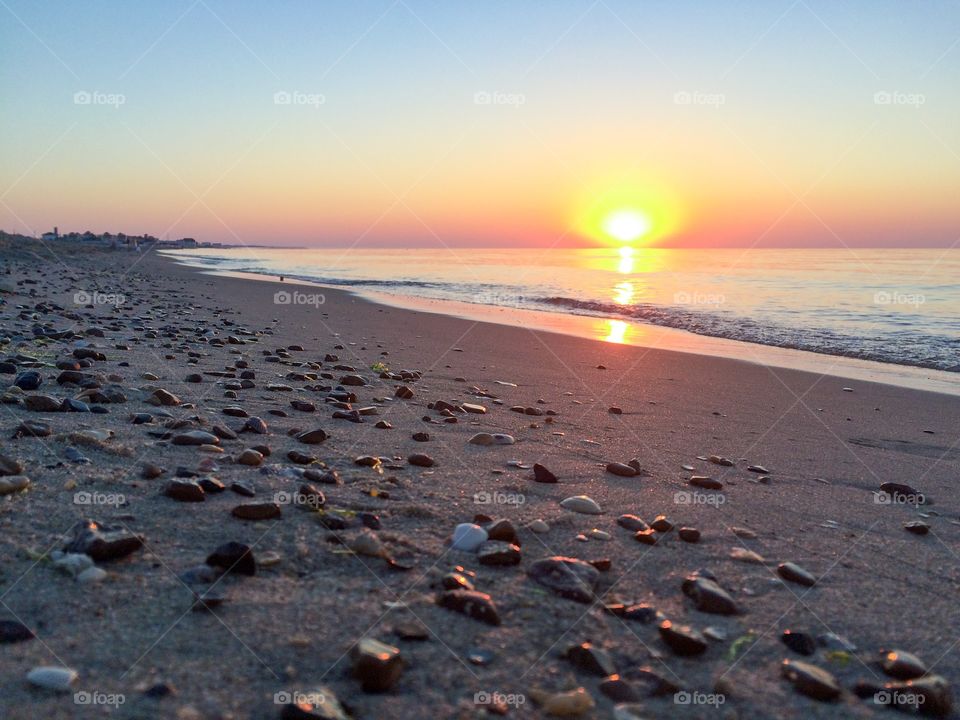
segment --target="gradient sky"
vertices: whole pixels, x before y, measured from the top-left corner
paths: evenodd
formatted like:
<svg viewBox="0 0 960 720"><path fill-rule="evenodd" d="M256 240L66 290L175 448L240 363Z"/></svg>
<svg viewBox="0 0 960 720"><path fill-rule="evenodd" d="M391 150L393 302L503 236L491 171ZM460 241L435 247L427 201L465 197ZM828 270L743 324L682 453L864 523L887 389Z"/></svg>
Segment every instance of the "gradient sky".
<svg viewBox="0 0 960 720"><path fill-rule="evenodd" d="M406 0L266 3L225 0L111 2L0 0L0 228L29 234L50 229L139 232L243 244L350 245L572 246L605 241L599 228L603 215L623 206L642 210L655 221L648 243L672 246L949 246L960 240L960 2L951 1L829 0L699 2L619 0ZM291 104L276 103L277 92L291 93Z"/></svg>

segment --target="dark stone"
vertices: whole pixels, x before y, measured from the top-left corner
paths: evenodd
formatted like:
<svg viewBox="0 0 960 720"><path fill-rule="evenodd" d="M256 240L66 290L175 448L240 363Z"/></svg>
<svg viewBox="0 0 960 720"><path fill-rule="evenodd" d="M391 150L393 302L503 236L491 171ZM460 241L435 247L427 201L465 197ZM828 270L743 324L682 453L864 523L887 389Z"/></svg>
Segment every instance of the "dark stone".
<svg viewBox="0 0 960 720"><path fill-rule="evenodd" d="M725 615L734 615L740 612L731 596L714 581L704 577L693 575L684 580L682 587L684 594L694 600L697 609L707 613Z"/></svg>
<svg viewBox="0 0 960 720"><path fill-rule="evenodd" d="M39 372L30 370L19 373L16 377L13 384L21 389L25 391L32 391L38 389L43 382L43 377Z"/></svg>
<svg viewBox="0 0 960 720"><path fill-rule="evenodd" d="M584 603L592 602L594 598L594 591L599 580L599 571L588 563L574 558L556 556L535 561L528 569L527 574L532 580L552 590L561 597Z"/></svg>
<svg viewBox="0 0 960 720"><path fill-rule="evenodd" d="M616 674L616 667L609 653L601 648L598 648L587 642L568 648L566 655L567 659L578 668L593 675L604 677Z"/></svg>
<svg viewBox="0 0 960 720"><path fill-rule="evenodd" d="M435 465L435 461L428 455L420 453L415 453L408 456L407 460L410 465L421 467L431 467Z"/></svg>
<svg viewBox="0 0 960 720"><path fill-rule="evenodd" d="M206 558L206 564L217 568L221 568L225 573L229 573L253 577L256 573L256 565L254 556L250 547L242 543L231 541L220 546Z"/></svg>
<svg viewBox="0 0 960 720"><path fill-rule="evenodd" d="M0 644L23 642L34 638L35 634L28 628L20 622L12 620L0 620Z"/></svg>
<svg viewBox="0 0 960 720"><path fill-rule="evenodd" d="M649 525L636 515L628 514L623 514L617 520L617 524L621 527L633 532L643 531L649 529Z"/></svg>
<svg viewBox="0 0 960 720"><path fill-rule="evenodd" d="M668 620L664 620L658 627L660 636L676 655L683 656L690 656L702 654L707 648L707 642L702 634L688 626L677 625Z"/></svg>
<svg viewBox="0 0 960 720"><path fill-rule="evenodd" d="M521 559L521 552L520 547L514 544L502 541L492 540L486 540L477 550L479 564L498 566L516 565L520 563Z"/></svg>
<svg viewBox="0 0 960 720"><path fill-rule="evenodd" d="M805 662L793 660L784 660L781 668L783 676L790 681L798 692L820 701L833 701L841 695L841 688L832 674L816 666Z"/></svg>
<svg viewBox="0 0 960 720"><path fill-rule="evenodd" d="M206 500L206 495L202 487L194 481L182 479L174 479L169 482L164 491L166 496L181 502L202 502Z"/></svg>
<svg viewBox="0 0 960 720"><path fill-rule="evenodd" d="M811 587L815 585L816 581L813 575L795 563L787 562L779 565L776 572L784 579L804 586Z"/></svg>
<svg viewBox="0 0 960 720"><path fill-rule="evenodd" d="M816 650L816 641L812 636L806 633L792 631L788 629L784 631L781 637L782 642L791 650L801 655L810 656L814 654Z"/></svg>
<svg viewBox="0 0 960 720"><path fill-rule="evenodd" d="M557 483L558 479L555 474L539 463L535 463L533 467L534 477L534 481L542 483Z"/></svg>
<svg viewBox="0 0 960 720"><path fill-rule="evenodd" d="M70 553L84 553L97 562L118 559L129 555L142 547L144 540L143 536L135 534L123 527L115 526L106 526L91 520L86 520L75 525L72 531L72 539L64 546L63 551Z"/></svg>
<svg viewBox="0 0 960 720"><path fill-rule="evenodd" d="M502 623L496 607L490 595L477 591L462 589L454 589L442 593L437 601L440 606L460 613L479 621L490 625L498 626Z"/></svg>
<svg viewBox="0 0 960 720"><path fill-rule="evenodd" d="M246 503L234 507L231 513L236 518L247 520L260 520L280 518L281 514L280 506L277 503L269 502L262 502L258 503Z"/></svg>

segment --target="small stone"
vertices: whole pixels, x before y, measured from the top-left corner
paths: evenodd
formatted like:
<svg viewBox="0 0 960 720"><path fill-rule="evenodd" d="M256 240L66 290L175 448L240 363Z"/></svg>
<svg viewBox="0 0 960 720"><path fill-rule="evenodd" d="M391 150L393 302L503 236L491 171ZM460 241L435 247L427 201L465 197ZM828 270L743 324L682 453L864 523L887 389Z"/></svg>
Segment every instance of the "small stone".
<svg viewBox="0 0 960 720"><path fill-rule="evenodd" d="M722 482L705 476L692 476L689 481L690 485L710 490L721 490L723 486Z"/></svg>
<svg viewBox="0 0 960 720"><path fill-rule="evenodd" d="M390 690L396 683L400 676L404 665L399 649L372 638L362 638L351 650L351 658L353 666L353 673L361 682L364 692L384 692Z"/></svg>
<svg viewBox="0 0 960 720"><path fill-rule="evenodd" d="M951 716L953 703L951 690L947 681L942 676L930 674L921 678L900 682L888 682L884 687L888 695L894 700L893 707L914 714L918 711L925 716L945 718Z"/></svg>
<svg viewBox="0 0 960 720"><path fill-rule="evenodd" d="M904 524L904 529L913 534L920 535L927 535L930 531L930 526L928 523L918 520L911 521Z"/></svg>
<svg viewBox="0 0 960 720"><path fill-rule="evenodd" d="M35 634L27 627L18 621L10 620L2 620L0 623L0 644L16 643L26 641L34 638Z"/></svg>
<svg viewBox="0 0 960 720"><path fill-rule="evenodd" d="M884 672L890 676L902 680L911 680L927 674L928 670L924 662L915 655L901 650L890 650L881 652L881 665Z"/></svg>
<svg viewBox="0 0 960 720"><path fill-rule="evenodd" d="M421 431L413 434L412 439L417 442L427 442L431 439L429 433Z"/></svg>
<svg viewBox="0 0 960 720"><path fill-rule="evenodd" d="M266 422L260 418L255 416L252 416L247 419L243 429L246 431L252 432L256 434L268 434L268 428Z"/></svg>
<svg viewBox="0 0 960 720"><path fill-rule="evenodd" d="M519 564L521 560L521 552L520 547L515 544L507 542L495 540L489 540L480 545L477 551L478 555L478 561L483 565L502 566L515 565Z"/></svg>
<svg viewBox="0 0 960 720"><path fill-rule="evenodd" d="M832 674L820 668L805 662L793 660L784 660L782 666L782 675L791 682L798 692L820 701L831 701L837 699L841 693L841 688Z"/></svg>
<svg viewBox="0 0 960 720"><path fill-rule="evenodd" d="M19 461L0 454L0 476L17 475L21 475L24 470L23 464Z"/></svg>
<svg viewBox="0 0 960 720"><path fill-rule="evenodd" d="M658 537L655 530L651 528L647 528L646 530L637 531L634 535L634 539L642 544L651 545L655 545L658 541Z"/></svg>
<svg viewBox="0 0 960 720"><path fill-rule="evenodd" d="M497 609L490 595L477 591L462 589L454 589L442 593L437 601L440 606L460 613L484 623L495 626L499 626L501 622Z"/></svg>
<svg viewBox="0 0 960 720"><path fill-rule="evenodd" d="M304 432L297 434L296 439L300 442L306 444L320 444L328 438L328 435L321 427L313 430Z"/></svg>
<svg viewBox="0 0 960 720"><path fill-rule="evenodd" d="M365 528L361 533L350 540L347 547L356 554L372 557L384 558L388 555L382 542L375 532Z"/></svg>
<svg viewBox="0 0 960 720"><path fill-rule="evenodd" d="M663 515L658 515L650 525L652 529L660 533L664 533L672 531L674 527L674 523L665 516Z"/></svg>
<svg viewBox="0 0 960 720"><path fill-rule="evenodd" d="M608 413L611 414L617 415L621 415L623 414L623 410L619 407L615 406L612 406L608 408Z"/></svg>
<svg viewBox="0 0 960 720"><path fill-rule="evenodd" d="M543 534L549 532L550 528L548 524L544 520L540 519L536 519L528 525L528 529L537 534Z"/></svg>
<svg viewBox="0 0 960 720"><path fill-rule="evenodd" d="M700 541L701 533L698 529L691 527L681 527L678 532L680 539L689 543L696 543Z"/></svg>
<svg viewBox="0 0 960 720"><path fill-rule="evenodd" d="M757 533L751 529L743 527L734 526L730 529L736 536L742 539L757 539Z"/></svg>
<svg viewBox="0 0 960 720"><path fill-rule="evenodd" d="M575 558L554 556L536 561L528 568L527 573L532 580L550 589L559 596L583 603L593 602L595 589L599 579L599 571L590 564Z"/></svg>
<svg viewBox="0 0 960 720"><path fill-rule="evenodd" d="M816 581L813 575L800 566L792 562L787 562L779 565L776 572L784 579L804 586L811 587L815 585Z"/></svg>
<svg viewBox="0 0 960 720"><path fill-rule="evenodd" d="M574 512L593 515L602 514L602 510L596 502L587 496L581 495L569 497L560 502L561 507Z"/></svg>
<svg viewBox="0 0 960 720"><path fill-rule="evenodd" d="M629 514L625 514L618 517L617 522L618 525L632 532L644 531L649 529L649 525L636 515Z"/></svg>
<svg viewBox="0 0 960 720"><path fill-rule="evenodd" d="M244 449L237 458L236 462L240 464L256 467L262 464L264 457L260 452L252 449Z"/></svg>
<svg viewBox="0 0 960 720"><path fill-rule="evenodd" d="M616 675L616 667L609 653L601 648L596 647L588 642L568 648L565 656L576 667L590 674L602 677Z"/></svg>
<svg viewBox="0 0 960 720"><path fill-rule="evenodd" d="M572 717L585 714L594 708L595 704L591 696L585 688L581 687L567 692L548 692L532 688L529 693L532 699L541 706L544 713L560 717Z"/></svg>
<svg viewBox="0 0 960 720"><path fill-rule="evenodd" d="M707 650L707 643L702 634L687 626L677 625L668 620L664 620L659 626L658 630L661 637L674 653L680 656L691 656L701 654Z"/></svg>
<svg viewBox="0 0 960 720"><path fill-rule="evenodd" d="M731 467L735 464L730 460L721 456L711 455L708 457L708 461L713 464L726 467Z"/></svg>
<svg viewBox="0 0 960 720"><path fill-rule="evenodd" d="M58 399L49 395L36 394L38 395L29 395L23 398L23 404L29 410L37 412L56 412L61 410L61 401Z"/></svg>
<svg viewBox="0 0 960 720"><path fill-rule="evenodd" d="M623 477L634 477L640 473L633 467L624 463L612 462L606 465L607 472Z"/></svg>
<svg viewBox="0 0 960 720"><path fill-rule="evenodd" d="M478 404L464 403L460 406L468 413L477 414L485 414L487 411L486 407Z"/></svg>
<svg viewBox="0 0 960 720"><path fill-rule="evenodd" d="M225 573L247 576L254 576L256 572L256 562L251 548L247 545L239 542L231 541L217 547L206 559L206 564L212 567L220 569Z"/></svg>
<svg viewBox="0 0 960 720"><path fill-rule="evenodd" d="M33 685L41 688L58 692L65 692L69 691L78 678L78 673L74 670L66 667L40 666L32 669L27 675L27 680Z"/></svg>
<svg viewBox="0 0 960 720"><path fill-rule="evenodd" d="M482 446L490 446L494 444L494 439L492 434L482 432L474 435L469 439L468 443L470 444Z"/></svg>
<svg viewBox="0 0 960 720"><path fill-rule="evenodd" d="M814 654L816 650L816 641L812 636L806 633L792 631L788 629L783 632L781 636L782 642L791 650L801 655L810 656Z"/></svg>
<svg viewBox="0 0 960 720"><path fill-rule="evenodd" d="M407 459L409 464L418 467L431 467L435 465L435 461L428 455L420 453L416 453L409 455Z"/></svg>
<svg viewBox="0 0 960 720"><path fill-rule="evenodd" d="M599 690L614 703L635 703L641 700L640 694L635 690L631 684L616 674L608 677L599 684Z"/></svg>
<svg viewBox="0 0 960 720"><path fill-rule="evenodd" d="M237 518L247 520L261 520L278 518L282 515L280 507L277 503L269 502L261 502L257 503L245 503L234 507L230 514Z"/></svg>
<svg viewBox="0 0 960 720"><path fill-rule="evenodd" d="M169 482L164 491L165 496L181 502L203 502L206 498L206 494L202 487L194 481L182 479L174 479Z"/></svg>
<svg viewBox="0 0 960 720"><path fill-rule="evenodd" d="M22 390L27 391L32 391L37 389L43 382L43 377L39 372L30 370L19 373L16 377L13 384Z"/></svg>
<svg viewBox="0 0 960 720"><path fill-rule="evenodd" d="M398 386L395 392L395 397L402 399L410 399L414 397L414 393L412 389L406 386Z"/></svg>
<svg viewBox="0 0 960 720"><path fill-rule="evenodd" d="M697 609L707 613L725 615L734 615L739 613L737 605L727 592L720 587L715 581L705 577L694 575L684 580L682 587L684 594L694 600Z"/></svg>
<svg viewBox="0 0 960 720"><path fill-rule="evenodd" d="M104 570L98 567L93 566L85 569L78 574L76 578L79 583L84 584L93 584L104 581L108 577L108 573Z"/></svg>
<svg viewBox="0 0 960 720"><path fill-rule="evenodd" d="M72 539L62 549L67 553L79 553L88 555L95 562L118 559L134 552L142 547L144 540L142 536L137 535L122 527L112 527L103 525L92 520L86 520L75 525L72 531Z"/></svg>
<svg viewBox="0 0 960 720"><path fill-rule="evenodd" d="M220 444L220 438L213 434L204 431L194 430L174 436L171 442L175 445L188 446L213 445L215 446Z"/></svg>
<svg viewBox="0 0 960 720"><path fill-rule="evenodd" d="M14 475L12 476L0 477L0 496L7 495L27 489L31 484L30 479L23 475Z"/></svg>
<svg viewBox="0 0 960 720"><path fill-rule="evenodd" d="M451 546L454 549L469 552L476 552L484 542L488 540L488 532L478 525L470 523L463 523L456 526L453 534L453 538Z"/></svg>
<svg viewBox="0 0 960 720"><path fill-rule="evenodd" d="M552 472L542 465L536 462L533 467L534 477L534 481L542 483L557 483L558 479Z"/></svg>
<svg viewBox="0 0 960 720"><path fill-rule="evenodd" d="M764 564L765 560L761 555L751 550L738 546L732 548L730 552L731 559L743 562L758 564Z"/></svg>

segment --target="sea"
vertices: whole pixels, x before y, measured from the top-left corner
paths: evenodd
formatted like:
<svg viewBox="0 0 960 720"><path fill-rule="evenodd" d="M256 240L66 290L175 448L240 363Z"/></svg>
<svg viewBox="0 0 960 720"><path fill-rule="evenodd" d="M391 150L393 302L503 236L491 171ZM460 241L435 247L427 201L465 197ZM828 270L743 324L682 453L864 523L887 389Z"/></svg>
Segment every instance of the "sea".
<svg viewBox="0 0 960 720"><path fill-rule="evenodd" d="M252 274L342 288L379 299L432 301L432 311L460 314L465 306L502 308L605 320L605 340L631 342L631 328L662 327L700 336L951 373L960 373L960 249L673 249L624 247L565 249L381 249L240 247L169 251L181 262L215 272ZM637 332L639 345L645 333Z"/></svg>

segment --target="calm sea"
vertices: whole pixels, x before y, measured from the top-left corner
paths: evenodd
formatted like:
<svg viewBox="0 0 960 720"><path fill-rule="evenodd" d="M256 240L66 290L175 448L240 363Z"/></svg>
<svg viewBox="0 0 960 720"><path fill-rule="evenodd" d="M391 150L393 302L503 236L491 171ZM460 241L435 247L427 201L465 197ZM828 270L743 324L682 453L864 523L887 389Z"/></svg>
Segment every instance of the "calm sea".
<svg viewBox="0 0 960 720"><path fill-rule="evenodd" d="M207 269L273 275L370 292L608 318L627 324L640 323L674 328L698 334L786 348L950 371L960 373L960 250L828 250L570 249L545 251L526 249L380 250L234 248L173 252L182 261Z"/></svg>

